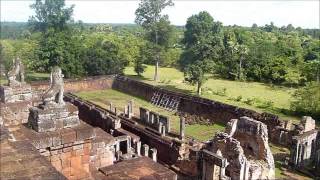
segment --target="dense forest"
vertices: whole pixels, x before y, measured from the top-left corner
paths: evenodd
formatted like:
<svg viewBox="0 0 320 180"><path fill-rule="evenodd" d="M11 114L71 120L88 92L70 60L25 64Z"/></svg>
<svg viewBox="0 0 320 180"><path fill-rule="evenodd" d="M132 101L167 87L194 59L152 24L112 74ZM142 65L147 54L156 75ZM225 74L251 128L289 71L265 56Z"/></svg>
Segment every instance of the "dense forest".
<svg viewBox="0 0 320 180"><path fill-rule="evenodd" d="M110 74L121 74L126 66L133 66L139 76L143 72L146 64L179 68L185 75L185 81L198 86L198 94L201 94L201 87L209 74L223 78L241 81L255 81L290 86L306 86L314 87L316 96L312 114L320 115L319 91L320 71L320 29L303 29L290 24L282 27L275 26L272 22L263 26L258 26L253 23L252 27L230 26L225 26L206 11L189 17L184 27L170 25L169 16L153 12L159 12L168 6L175 5L169 0L154 1L142 0L136 12L136 24L97 24L78 22L72 20L73 7L66 7L63 0L59 0L54 2L37 0L31 7L36 13L27 23L1 22L1 65L8 69L14 58L19 56L24 62L28 71L39 72L49 72L52 67L57 65L61 67L66 77L77 77ZM295 103L295 111L304 111L309 108L302 108ZM303 92L297 92L297 96L303 97ZM157 80L157 72L154 79Z"/></svg>

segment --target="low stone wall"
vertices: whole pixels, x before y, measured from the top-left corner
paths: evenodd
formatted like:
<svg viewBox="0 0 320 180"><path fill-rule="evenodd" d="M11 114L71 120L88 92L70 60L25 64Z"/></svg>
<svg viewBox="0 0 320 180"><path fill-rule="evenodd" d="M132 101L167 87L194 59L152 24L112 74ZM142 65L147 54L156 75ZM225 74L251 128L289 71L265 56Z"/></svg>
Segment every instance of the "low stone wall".
<svg viewBox="0 0 320 180"><path fill-rule="evenodd" d="M121 128L140 137L142 144L148 144L150 148L156 148L157 152L158 160L167 164L170 165L174 164L177 161L178 155L177 149L173 146L173 142L165 138L162 138L160 134L157 131L141 127L134 122L121 115L117 115L113 112L96 105L84 100L69 95L65 95L65 100L70 102L77 106L79 110L79 118L89 124L95 127L99 127L108 132L110 132L112 124L112 119L117 118L121 118Z"/></svg>
<svg viewBox="0 0 320 180"><path fill-rule="evenodd" d="M79 79L66 79L64 82L64 88L65 92L77 92L82 91L99 90L111 88L112 86L113 81L114 77L113 75L108 75L110 76L98 76L85 78ZM36 82L31 82L32 89L35 91L41 91L45 90L49 87L50 83L47 81L38 81Z"/></svg>
<svg viewBox="0 0 320 180"><path fill-rule="evenodd" d="M226 124L231 119L236 119L245 116L255 119L264 123L268 126L269 133L273 142L278 142L280 132L278 127L283 127L283 124L279 117L275 115L267 113L259 113L255 111L226 104L216 101L171 91L122 76L117 76L112 75L108 76L100 76L81 79L75 79L65 80L65 92L73 92L108 89L111 88L128 94L142 98L150 102L155 92L167 95L181 100L178 107L178 111L187 115L186 122L195 121L197 124L199 120L208 124L217 122L219 123ZM31 82L32 87L35 92L40 92L48 88L49 82ZM281 141L290 143L291 139ZM195 116L199 119L194 120Z"/></svg>
<svg viewBox="0 0 320 180"><path fill-rule="evenodd" d="M114 81L112 88L132 95L140 97L150 102L152 97L155 92L160 92L167 95L175 97L180 98L180 104L177 111L181 112L186 113L190 115L195 115L199 116L204 119L207 119L212 122L219 122L225 124L231 119L236 119L245 116L255 119L264 123L269 126L269 130L274 128L277 126L282 126L282 122L280 120L278 116L272 114L266 113L259 113L255 111L242 108L207 99L176 92L171 91L144 83L125 77L121 76L117 76Z"/></svg>

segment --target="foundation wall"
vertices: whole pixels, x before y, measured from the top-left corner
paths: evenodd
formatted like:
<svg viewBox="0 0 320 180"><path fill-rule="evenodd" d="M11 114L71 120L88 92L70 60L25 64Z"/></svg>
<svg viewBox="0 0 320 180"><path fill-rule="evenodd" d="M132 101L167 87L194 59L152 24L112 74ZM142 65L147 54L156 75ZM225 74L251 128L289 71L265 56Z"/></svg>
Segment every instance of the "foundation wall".
<svg viewBox="0 0 320 180"><path fill-rule="evenodd" d="M226 124L231 119L237 119L243 116L249 117L265 123L268 127L270 139L275 143L279 143L279 133L280 135L279 127L282 127L283 125L278 116L267 113L259 113L255 111L226 104L220 102L198 97L176 92L157 87L122 76L102 76L98 77L92 77L81 79L65 80L65 92L75 92L84 91L99 90L111 88L128 94L142 98L150 102L152 97L155 92L159 92L180 99L180 103L178 109L179 112L186 113L188 119L193 119L192 117L203 119L206 123L208 119L212 123L218 122L224 124ZM31 83L33 90L42 91L48 88L48 82L34 82L36 83ZM290 144L291 142L290 136L282 136L283 139L280 141ZM92 124L101 123L98 116L94 123Z"/></svg>
<svg viewBox="0 0 320 180"><path fill-rule="evenodd" d="M65 92L77 92L82 91L99 90L111 88L113 82L114 76L110 75L111 76L99 76L91 77L80 79L66 79L64 82L64 88ZM41 91L46 90L49 86L49 82L47 81L40 81L38 82L31 82L32 89L36 91Z"/></svg>
<svg viewBox="0 0 320 180"><path fill-rule="evenodd" d="M264 123L269 126L269 130L273 129L277 126L283 126L278 116L272 114L266 113L259 113L255 111L230 105L215 101L207 99L175 92L160 88L144 83L133 80L122 76L117 76L114 81L112 88L132 95L140 97L148 101L150 101L155 91L156 92L160 92L175 97L180 98L180 104L178 108L178 111L186 113L190 115L196 115L204 119L208 119L212 122L219 122L225 124L231 119L241 118L239 117L246 116L255 119Z"/></svg>
<svg viewBox="0 0 320 180"><path fill-rule="evenodd" d="M129 120L122 116L118 116L121 120L121 128L140 137L142 144L148 144L150 148L157 148L157 153L158 161L163 162L169 165L175 163L178 157L178 153L176 149L172 146L172 142L162 137L155 132L151 130L146 129L136 125L134 122ZM74 99L66 95L65 100L71 102L79 108L79 118L89 124L93 126L99 127L109 133L112 126L112 117L116 117L114 113L110 111L86 101L79 99Z"/></svg>

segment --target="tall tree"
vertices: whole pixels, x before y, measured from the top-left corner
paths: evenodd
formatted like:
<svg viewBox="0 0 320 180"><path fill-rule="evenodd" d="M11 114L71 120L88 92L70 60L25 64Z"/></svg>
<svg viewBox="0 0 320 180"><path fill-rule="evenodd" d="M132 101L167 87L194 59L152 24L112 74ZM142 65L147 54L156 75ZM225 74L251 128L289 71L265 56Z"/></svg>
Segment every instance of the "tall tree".
<svg viewBox="0 0 320 180"><path fill-rule="evenodd" d="M208 12L200 12L199 14L189 17L187 21L186 28L183 41L186 48L185 52L182 54L180 62L179 61L180 66L185 73L185 80L193 84L197 84L197 94L200 95L201 93L201 87L206 79L204 74L210 72L213 68L215 63L221 58L221 54L223 49L222 36L222 24L219 22L215 22L214 20Z"/></svg>
<svg viewBox="0 0 320 180"><path fill-rule="evenodd" d="M66 7L65 0L36 0L36 2L30 6L35 12L34 16L30 17L29 22L30 27L32 31L36 31L41 33L39 41L39 48L37 51L41 63L38 64L42 67L38 67L45 71L49 71L51 67L56 66L60 66L62 70L66 77L70 77L81 76L84 72L83 68L82 63L79 59L82 50L81 43L81 37L76 36L80 33L75 33L70 23L74 21L72 19L73 7L75 6Z"/></svg>
<svg viewBox="0 0 320 180"><path fill-rule="evenodd" d="M65 0L36 0L36 2L29 7L35 11L35 15L30 17L29 22L30 27L31 26L32 30L37 31L46 32L51 28L55 31L63 31L67 29L68 28L68 24L66 24L72 20L72 18L73 10L74 6L69 7L65 7Z"/></svg>
<svg viewBox="0 0 320 180"><path fill-rule="evenodd" d="M155 69L154 80L157 81L159 80L158 70L160 58L160 52L162 48L167 46L170 40L170 38L173 29L170 27L170 23L167 15L161 15L162 10L169 6L173 6L172 0L141 0L138 8L135 13L136 17L135 22L140 25L145 29L147 33L146 38L149 41L154 44L155 58Z"/></svg>

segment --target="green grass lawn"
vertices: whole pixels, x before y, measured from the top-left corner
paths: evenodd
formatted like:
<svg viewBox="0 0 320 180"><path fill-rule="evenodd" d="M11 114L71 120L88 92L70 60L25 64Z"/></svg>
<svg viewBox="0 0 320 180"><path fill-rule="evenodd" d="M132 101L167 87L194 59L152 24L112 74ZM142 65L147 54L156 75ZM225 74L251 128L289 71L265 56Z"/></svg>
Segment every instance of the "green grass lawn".
<svg viewBox="0 0 320 180"><path fill-rule="evenodd" d="M142 99L111 89L105 90L92 91L84 92L80 92L76 94L85 99L107 108L110 102L121 111L123 111L125 106L129 100L134 99L134 113L139 115L139 107L143 107L169 117L172 129L174 131L179 132L179 118L174 112L170 112L161 108L159 108ZM225 126L220 124L216 124L208 126L206 125L201 125L198 124L194 125L187 125L185 131L186 135L202 141L208 140L212 138L216 132L220 131L224 131Z"/></svg>
<svg viewBox="0 0 320 180"><path fill-rule="evenodd" d="M255 82L241 82L222 79L211 77L203 86L203 90L202 97L250 109L260 112L267 112L275 114L286 120L292 120L297 123L301 118L287 114L290 108L290 101L292 93L297 89L280 86L277 86ZM159 82L153 82L154 66L147 66L146 70L141 77L136 76L133 67L127 67L125 70L125 74L130 77L150 84L173 90L191 94L196 94L196 87L184 82L183 73L173 68L160 68L160 78Z"/></svg>

